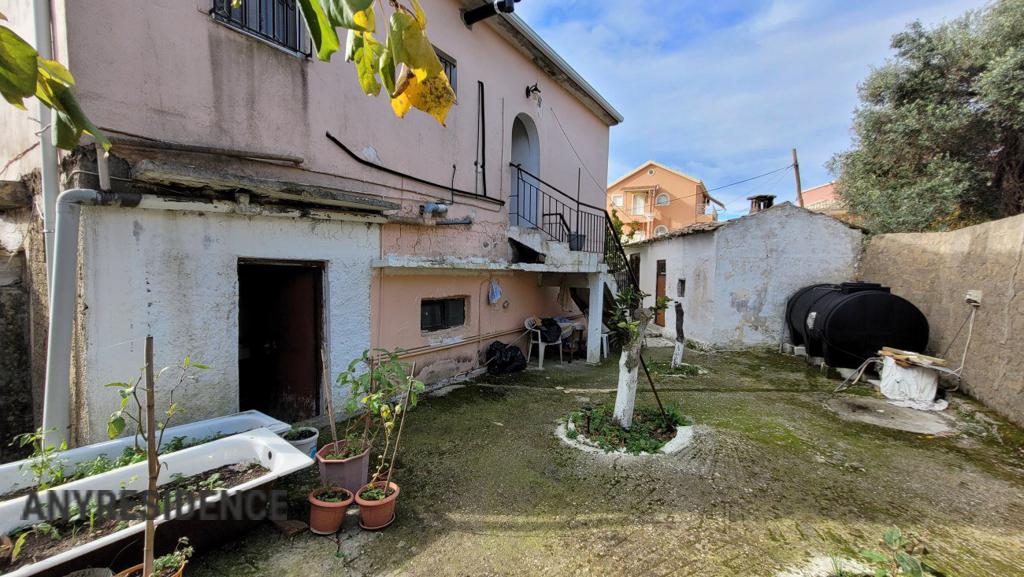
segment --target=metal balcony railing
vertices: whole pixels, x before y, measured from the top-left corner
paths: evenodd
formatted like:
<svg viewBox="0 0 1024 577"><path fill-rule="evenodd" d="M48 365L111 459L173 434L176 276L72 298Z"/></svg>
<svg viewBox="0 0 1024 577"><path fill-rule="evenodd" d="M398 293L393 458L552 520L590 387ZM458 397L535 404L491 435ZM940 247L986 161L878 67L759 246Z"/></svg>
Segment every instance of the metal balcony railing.
<svg viewBox="0 0 1024 577"><path fill-rule="evenodd" d="M511 224L515 226L534 228L544 232L552 241L568 243L570 250L595 253L603 253L605 249L606 214L603 208L591 205L570 196L531 173L518 164L510 164L513 171L513 189L508 202Z"/></svg>

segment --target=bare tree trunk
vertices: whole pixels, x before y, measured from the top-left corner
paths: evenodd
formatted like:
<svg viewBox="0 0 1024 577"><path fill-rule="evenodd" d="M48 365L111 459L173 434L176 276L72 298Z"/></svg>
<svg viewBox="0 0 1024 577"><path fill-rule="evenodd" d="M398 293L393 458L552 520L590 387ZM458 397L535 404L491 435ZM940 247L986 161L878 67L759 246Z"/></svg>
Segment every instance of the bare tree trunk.
<svg viewBox="0 0 1024 577"><path fill-rule="evenodd" d="M155 389L154 366L153 337L147 335L145 347L146 425L147 456L148 468L148 479L144 541L144 558L143 575L147 576L152 575L154 562L155 517L158 512L157 503L157 481L159 472L158 451L156 444Z"/></svg>
<svg viewBox="0 0 1024 577"><path fill-rule="evenodd" d="M633 416L638 379L641 351L647 326L651 320L650 312L646 309L640 309L634 312L634 316L639 323L636 334L623 346L623 350L619 365L619 378L613 417L614 421L620 426L627 429L631 426Z"/></svg>
<svg viewBox="0 0 1024 577"><path fill-rule="evenodd" d="M676 334L675 341L675 346L671 362L671 368L679 368L685 363L683 362L685 351L684 316L684 312L681 303L675 302L675 330Z"/></svg>

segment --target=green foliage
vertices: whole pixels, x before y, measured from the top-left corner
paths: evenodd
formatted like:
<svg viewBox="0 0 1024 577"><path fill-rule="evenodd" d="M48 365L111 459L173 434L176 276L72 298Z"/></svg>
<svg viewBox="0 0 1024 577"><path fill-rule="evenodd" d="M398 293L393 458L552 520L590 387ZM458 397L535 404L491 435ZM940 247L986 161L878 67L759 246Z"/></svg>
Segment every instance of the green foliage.
<svg viewBox="0 0 1024 577"><path fill-rule="evenodd" d="M65 478L64 467L65 461L58 454L68 448L65 440L57 447L45 444L45 434L56 430L45 431L41 428L33 432L17 435L11 444L22 447L31 446L32 452L23 468L27 467L32 473L34 484L38 490L43 490L62 484Z"/></svg>
<svg viewBox="0 0 1024 577"><path fill-rule="evenodd" d="M899 528L893 527L885 532L880 543L882 550L865 550L860 553L863 558L871 564L874 569L876 577L896 577L900 576L923 577L932 574L933 569L912 554L914 543L903 535Z"/></svg>
<svg viewBox="0 0 1024 577"><path fill-rule="evenodd" d="M59 62L42 58L32 46L8 27L0 25L0 93L6 101L17 108L25 110L24 99L34 96L56 113L53 129L57 146L69 150L77 146L80 136L84 133L90 134L108 151L111 145L105 135L92 123L81 109L72 92L75 81L69 71Z"/></svg>
<svg viewBox="0 0 1024 577"><path fill-rule="evenodd" d="M665 407L668 424L663 419L657 407L644 406L636 408L630 429L624 429L614 422L614 404L605 404L590 409L571 412L568 418L575 428L575 435L570 438L582 436L608 453L622 449L631 454L657 453L674 434L678 426L684 426L689 424L677 405L671 404Z"/></svg>
<svg viewBox="0 0 1024 577"><path fill-rule="evenodd" d="M182 567L185 563L194 553L194 549L189 545L189 541L187 537L182 537L179 540L173 553L154 559L153 570L153 577L162 577L166 574L172 574Z"/></svg>
<svg viewBox="0 0 1024 577"><path fill-rule="evenodd" d="M931 30L916 22L891 39L895 57L869 75L860 87L861 104L854 115L854 148L833 157L828 168L837 176L837 189L853 214L861 216L874 232L947 230L1024 211L1024 0L1002 0Z"/></svg>
<svg viewBox="0 0 1024 577"><path fill-rule="evenodd" d="M394 489L389 486L385 491L385 487L373 487L363 490L360 494L361 498L368 501L379 501L384 499L394 493Z"/></svg>
<svg viewBox="0 0 1024 577"><path fill-rule="evenodd" d="M53 540L59 540L61 537L60 532L53 526L45 522L41 522L20 533L14 541L11 556L11 562L16 561L25 543L30 536L36 534L50 537Z"/></svg>

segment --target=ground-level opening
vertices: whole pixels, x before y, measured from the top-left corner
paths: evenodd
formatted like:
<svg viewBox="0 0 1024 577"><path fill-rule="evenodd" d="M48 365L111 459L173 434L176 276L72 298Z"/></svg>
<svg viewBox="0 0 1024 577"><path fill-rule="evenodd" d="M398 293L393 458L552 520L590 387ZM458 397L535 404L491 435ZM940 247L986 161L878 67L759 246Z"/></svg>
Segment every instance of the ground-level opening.
<svg viewBox="0 0 1024 577"><path fill-rule="evenodd" d="M655 296L658 301L666 297L667 283L666 260L658 260L656 263L656 292ZM665 327L666 322L665 317L665 309L659 309L655 318L655 324L661 327Z"/></svg>
<svg viewBox="0 0 1024 577"><path fill-rule="evenodd" d="M322 377L324 266L323 262L242 260L238 263L239 300L239 410L258 410L288 423L317 416L320 411L320 385Z"/></svg>

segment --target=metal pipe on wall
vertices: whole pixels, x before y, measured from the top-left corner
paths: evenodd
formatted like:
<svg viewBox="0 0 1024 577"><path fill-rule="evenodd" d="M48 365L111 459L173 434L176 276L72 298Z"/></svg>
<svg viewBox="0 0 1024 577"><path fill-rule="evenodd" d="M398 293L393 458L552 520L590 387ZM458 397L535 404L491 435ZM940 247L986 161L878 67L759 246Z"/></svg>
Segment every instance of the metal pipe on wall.
<svg viewBox="0 0 1024 577"><path fill-rule="evenodd" d="M57 197L59 193L59 188L57 151L52 138L53 111L39 100L37 111L40 124L39 136L40 152L40 183L43 199L43 217L44 247L47 271L46 277L48 289L52 292L53 284L54 239ZM53 60L52 22L50 0L33 0L33 12L36 49L40 57Z"/></svg>

